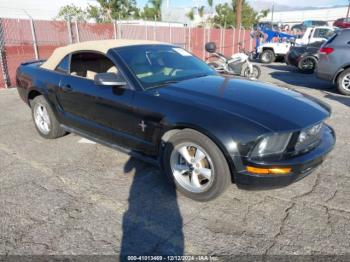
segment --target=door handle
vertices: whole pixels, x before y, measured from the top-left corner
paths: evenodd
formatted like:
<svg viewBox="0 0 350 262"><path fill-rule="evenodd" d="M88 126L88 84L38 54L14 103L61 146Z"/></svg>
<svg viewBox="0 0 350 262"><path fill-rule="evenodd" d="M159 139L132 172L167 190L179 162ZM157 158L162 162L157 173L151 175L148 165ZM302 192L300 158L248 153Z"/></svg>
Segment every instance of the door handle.
<svg viewBox="0 0 350 262"><path fill-rule="evenodd" d="M70 85L66 85L62 87L62 90L66 92L72 92L73 90L71 86Z"/></svg>

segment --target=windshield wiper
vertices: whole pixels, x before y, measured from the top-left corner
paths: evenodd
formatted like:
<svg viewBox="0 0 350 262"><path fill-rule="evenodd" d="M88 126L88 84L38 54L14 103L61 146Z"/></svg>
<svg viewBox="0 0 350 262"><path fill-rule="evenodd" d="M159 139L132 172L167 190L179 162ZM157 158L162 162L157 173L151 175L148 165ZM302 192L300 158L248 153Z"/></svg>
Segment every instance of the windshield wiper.
<svg viewBox="0 0 350 262"><path fill-rule="evenodd" d="M190 79L193 78L198 78L208 76L211 74L197 74L199 75L195 75L190 78Z"/></svg>
<svg viewBox="0 0 350 262"><path fill-rule="evenodd" d="M178 80L170 80L162 82L160 84L154 85L148 88L155 88L165 86L173 83L177 83L181 81Z"/></svg>

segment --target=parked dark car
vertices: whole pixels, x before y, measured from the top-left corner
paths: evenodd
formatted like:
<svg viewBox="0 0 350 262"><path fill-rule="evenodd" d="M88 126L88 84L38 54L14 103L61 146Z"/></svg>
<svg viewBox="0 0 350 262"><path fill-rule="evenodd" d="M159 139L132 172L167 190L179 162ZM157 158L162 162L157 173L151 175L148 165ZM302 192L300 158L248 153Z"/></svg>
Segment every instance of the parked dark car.
<svg viewBox="0 0 350 262"><path fill-rule="evenodd" d="M320 48L325 41L320 41L312 43L311 43L307 45L299 46L292 46L286 56L286 63L290 65L292 65L298 68L301 72L306 73L313 73L316 67L318 59L317 54Z"/></svg>
<svg viewBox="0 0 350 262"><path fill-rule="evenodd" d="M321 47L318 54L319 59L318 64L316 68L316 76L320 78L328 81L336 85L339 92L345 95L350 95L350 29L344 29L336 32L336 34L332 37L323 45Z"/></svg>
<svg viewBox="0 0 350 262"><path fill-rule="evenodd" d="M212 68L182 48L173 45L147 41L125 40L106 40L80 43L58 48L46 62L31 62L22 64L17 71L18 91L21 97L31 108L36 129L42 137L51 139L62 136L67 132L72 132L117 149L161 166L166 176L173 181L180 192L193 199L203 201L215 198L233 182L240 187L260 188L285 186L306 176L322 162L335 143L334 131L324 122L330 115L330 108L316 99L270 85L247 80L228 78L217 74Z"/></svg>
<svg viewBox="0 0 350 262"><path fill-rule="evenodd" d="M350 28L350 17L348 18L341 18L336 20L333 24L333 26L340 28Z"/></svg>
<svg viewBox="0 0 350 262"><path fill-rule="evenodd" d="M304 21L300 24L293 25L291 28L292 31L297 32L302 32L306 30L307 28L317 26L328 26L328 23L325 21L311 20L307 20L305 21Z"/></svg>

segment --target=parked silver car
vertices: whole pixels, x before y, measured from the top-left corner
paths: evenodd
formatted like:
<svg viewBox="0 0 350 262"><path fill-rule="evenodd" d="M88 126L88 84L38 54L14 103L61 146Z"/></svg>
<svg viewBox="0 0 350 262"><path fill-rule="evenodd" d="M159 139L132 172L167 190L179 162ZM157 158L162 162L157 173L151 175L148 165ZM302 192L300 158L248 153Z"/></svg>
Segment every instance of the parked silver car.
<svg viewBox="0 0 350 262"><path fill-rule="evenodd" d="M340 31L339 31L324 44L321 47L318 54L319 58L317 67L315 71L317 77L331 82L337 85L339 92L345 95L350 95L350 29L345 29Z"/></svg>

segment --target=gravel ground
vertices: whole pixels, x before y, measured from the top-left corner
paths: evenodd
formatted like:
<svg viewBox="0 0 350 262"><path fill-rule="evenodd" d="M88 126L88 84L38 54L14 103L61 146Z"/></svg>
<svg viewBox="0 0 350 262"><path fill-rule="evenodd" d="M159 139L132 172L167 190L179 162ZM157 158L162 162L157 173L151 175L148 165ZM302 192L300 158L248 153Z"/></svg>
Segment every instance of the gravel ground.
<svg viewBox="0 0 350 262"><path fill-rule="evenodd" d="M319 98L332 106L333 115L329 122L335 129L338 143L322 166L306 178L286 188L267 191L250 191L238 190L234 184L219 198L209 203L198 203L181 196L168 186L160 171L149 165L106 147L88 141L72 134L56 140L44 140L35 131L28 108L20 100L15 89L0 90L0 255L106 255L133 254L238 255L252 254L259 255L323 255L348 254L350 249L350 163L349 159L350 137L349 127L350 119L350 98L338 95L328 83L315 79L313 75L300 74L292 68L279 63L262 67L262 80L300 91Z"/></svg>

